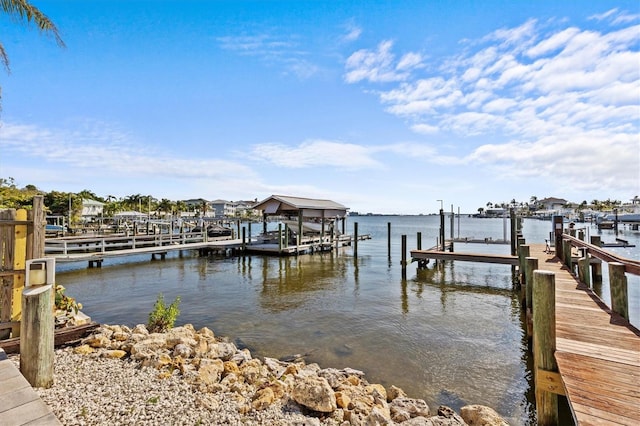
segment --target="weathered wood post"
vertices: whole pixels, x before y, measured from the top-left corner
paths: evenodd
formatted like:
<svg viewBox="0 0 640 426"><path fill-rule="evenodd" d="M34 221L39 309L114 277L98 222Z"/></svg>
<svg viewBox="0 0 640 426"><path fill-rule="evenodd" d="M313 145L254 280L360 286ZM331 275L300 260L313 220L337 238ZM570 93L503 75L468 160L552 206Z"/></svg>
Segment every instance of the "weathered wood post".
<svg viewBox="0 0 640 426"><path fill-rule="evenodd" d="M354 222L354 257L357 257L358 241L358 222Z"/></svg>
<svg viewBox="0 0 640 426"><path fill-rule="evenodd" d="M421 250L422 248L422 234L421 232L417 232L417 237L416 235L417 241L417 250Z"/></svg>
<svg viewBox="0 0 640 426"><path fill-rule="evenodd" d="M517 230L516 217L515 210L511 207L509 212L510 216L510 237L511 255L514 256L517 254Z"/></svg>
<svg viewBox="0 0 640 426"><path fill-rule="evenodd" d="M568 268L570 272L573 272L572 262L571 255L571 246L572 248L570 241L567 239L563 239L562 242L563 264Z"/></svg>
<svg viewBox="0 0 640 426"><path fill-rule="evenodd" d="M624 264L616 262L611 262L609 265L609 274L611 303L611 309L629 321L627 278L625 274L625 268Z"/></svg>
<svg viewBox="0 0 640 426"><path fill-rule="evenodd" d="M278 248L279 252L282 252L283 240L282 223L279 223L278 226ZM298 245L299 243L300 235L299 237L298 235Z"/></svg>
<svg viewBox="0 0 640 426"><path fill-rule="evenodd" d="M387 240L388 256L390 259L391 255L391 222L388 222L387 225Z"/></svg>
<svg viewBox="0 0 640 426"><path fill-rule="evenodd" d="M580 282L584 283L587 287L591 287L591 281L590 277L589 268L590 257L586 249L584 252L584 256L578 260L578 278Z"/></svg>
<svg viewBox="0 0 640 426"><path fill-rule="evenodd" d="M402 279L406 279L407 260L406 256L407 240L407 236L403 234L401 237L401 263Z"/></svg>
<svg viewBox="0 0 640 426"><path fill-rule="evenodd" d="M523 244L519 246L518 250L519 266L519 280L521 288L521 301L523 300L522 295L523 297L523 288L531 283L526 281L525 268L526 270L526 258L530 256L530 246ZM521 240L524 242L524 239Z"/></svg>
<svg viewBox="0 0 640 426"><path fill-rule="evenodd" d="M20 345L20 369L22 374L33 387L41 387L48 388L53 385L54 343L54 329L53 312L51 301L52 284L27 287L22 294L22 311Z"/></svg>
<svg viewBox="0 0 640 426"><path fill-rule="evenodd" d="M558 425L558 419L557 390L562 389L561 380L557 371L557 365L554 355L556 348L555 301L555 274L551 272L537 269L534 273L533 288L533 343L536 408L538 425Z"/></svg>
<svg viewBox="0 0 640 426"><path fill-rule="evenodd" d="M526 303L525 306L526 310L527 328L527 336L530 337L532 336L532 323L533 301L533 288L534 272L538 267L538 259L535 257L527 257L525 260L525 299Z"/></svg>
<svg viewBox="0 0 640 426"><path fill-rule="evenodd" d="M243 253L246 248L246 227L242 227L242 247Z"/></svg>
<svg viewBox="0 0 640 426"><path fill-rule="evenodd" d="M440 212L440 228L439 232L440 242L440 251L445 251L445 220L444 211L441 207Z"/></svg>

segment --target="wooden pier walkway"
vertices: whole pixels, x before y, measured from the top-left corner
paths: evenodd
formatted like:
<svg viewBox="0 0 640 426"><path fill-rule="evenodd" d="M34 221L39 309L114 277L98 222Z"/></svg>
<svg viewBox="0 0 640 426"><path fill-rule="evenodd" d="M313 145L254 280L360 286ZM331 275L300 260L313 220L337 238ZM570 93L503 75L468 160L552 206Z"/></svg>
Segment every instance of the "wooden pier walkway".
<svg viewBox="0 0 640 426"><path fill-rule="evenodd" d="M579 425L640 425L640 331L619 314L606 305L594 291L578 279L554 252L544 244L528 244L529 253L527 257L537 259L537 269L554 273L555 284L555 357L559 373L551 373L539 370L536 374L536 386L567 397L574 421ZM447 252L433 248L428 250L411 250L411 259L420 263L421 267L426 267L427 260L450 260L519 265L518 256ZM640 262L629 260L626 264L627 272L637 274ZM608 258L603 252L598 256L609 262L619 262L614 256ZM574 243L579 247L588 245L574 239ZM596 257L591 262L600 262Z"/></svg>
<svg viewBox="0 0 640 426"><path fill-rule="evenodd" d="M545 253L545 244L531 244L530 256L538 259L539 268L555 273L556 297L556 348L555 357L564 387L575 421L580 425L640 425L640 331L606 306L596 294L584 284L580 283L553 253Z"/></svg>

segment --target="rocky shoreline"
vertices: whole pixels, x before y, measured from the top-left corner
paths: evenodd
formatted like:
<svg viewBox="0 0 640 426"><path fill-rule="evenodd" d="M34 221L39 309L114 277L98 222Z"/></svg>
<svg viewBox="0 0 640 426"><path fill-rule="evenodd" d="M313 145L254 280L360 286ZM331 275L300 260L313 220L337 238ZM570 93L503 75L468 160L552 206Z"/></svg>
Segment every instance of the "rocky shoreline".
<svg viewBox="0 0 640 426"><path fill-rule="evenodd" d="M476 405L464 406L459 413L444 405L432 411L424 400L409 398L399 387L368 383L363 372L348 368L343 369L321 368L316 364L306 364L302 358L288 362L266 357L262 359L254 358L247 349L238 350L228 339L218 337L206 327L196 331L192 325L187 324L162 333L149 333L144 325L134 327L102 325L78 346L55 350L54 386L49 389L35 389L64 425L98 425L107 424L136 425L295 425L508 425L492 408Z"/></svg>

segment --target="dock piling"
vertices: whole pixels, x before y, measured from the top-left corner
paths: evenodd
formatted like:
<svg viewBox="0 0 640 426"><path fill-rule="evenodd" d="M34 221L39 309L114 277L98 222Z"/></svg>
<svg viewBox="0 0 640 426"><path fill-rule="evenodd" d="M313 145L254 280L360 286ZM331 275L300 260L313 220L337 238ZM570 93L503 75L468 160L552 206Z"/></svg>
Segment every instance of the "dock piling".
<svg viewBox="0 0 640 426"><path fill-rule="evenodd" d="M558 425L558 404L557 391L562 385L557 372L558 368L554 355L556 349L555 282L555 273L542 270L535 270L533 276L533 337L534 371L536 407L538 425Z"/></svg>
<svg viewBox="0 0 640 426"><path fill-rule="evenodd" d="M627 278L625 274L625 268L624 264L617 262L611 262L609 265L609 274L611 303L611 309L629 321Z"/></svg>

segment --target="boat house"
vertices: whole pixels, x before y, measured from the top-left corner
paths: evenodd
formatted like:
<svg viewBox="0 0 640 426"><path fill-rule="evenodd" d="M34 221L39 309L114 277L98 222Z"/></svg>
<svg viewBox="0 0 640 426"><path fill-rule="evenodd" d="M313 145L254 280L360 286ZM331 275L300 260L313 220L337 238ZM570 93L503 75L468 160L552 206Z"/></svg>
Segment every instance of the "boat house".
<svg viewBox="0 0 640 426"><path fill-rule="evenodd" d="M330 200L316 199L277 195L273 195L251 207L262 212L263 224L262 242L266 244L278 244L279 250L288 249L297 252L304 251L307 247L311 250L329 248L339 239L339 235L345 233L346 219L348 208L341 204ZM267 222L270 217L277 217L285 229L269 233L267 231ZM341 221L341 230L338 229L338 221Z"/></svg>

